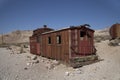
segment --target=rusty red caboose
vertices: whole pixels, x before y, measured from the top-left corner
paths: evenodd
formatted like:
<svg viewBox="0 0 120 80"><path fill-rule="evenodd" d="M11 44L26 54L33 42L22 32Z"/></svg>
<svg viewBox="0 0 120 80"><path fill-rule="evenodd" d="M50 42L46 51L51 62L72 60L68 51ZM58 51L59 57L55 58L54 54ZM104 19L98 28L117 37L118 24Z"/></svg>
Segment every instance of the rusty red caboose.
<svg viewBox="0 0 120 80"><path fill-rule="evenodd" d="M34 54L36 54L49 58L63 61L68 62L72 59L77 57L93 55L96 53L96 49L95 49L93 40L94 38L94 30L90 29L91 28L84 26L86 25L83 25L79 26L71 26L68 28L61 29L59 30L55 30L55 31L52 29L51 28L47 28L47 26L44 26L44 28L41 28L33 31L33 35L30 38L30 52Z"/></svg>

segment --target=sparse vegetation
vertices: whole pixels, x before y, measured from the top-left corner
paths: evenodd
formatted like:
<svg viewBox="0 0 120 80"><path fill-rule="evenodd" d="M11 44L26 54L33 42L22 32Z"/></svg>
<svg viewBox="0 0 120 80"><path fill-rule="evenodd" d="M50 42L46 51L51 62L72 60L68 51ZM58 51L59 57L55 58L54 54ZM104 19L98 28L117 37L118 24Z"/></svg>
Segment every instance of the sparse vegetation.
<svg viewBox="0 0 120 80"><path fill-rule="evenodd" d="M120 43L120 39L118 38L110 41L109 41L108 45L111 46L118 46Z"/></svg>
<svg viewBox="0 0 120 80"><path fill-rule="evenodd" d="M107 40L110 40L110 36L106 35L102 36L98 35L97 37L97 34L94 38L94 41L99 43L99 42Z"/></svg>
<svg viewBox="0 0 120 80"><path fill-rule="evenodd" d="M10 44L2 43L1 42L0 47L8 47L9 45Z"/></svg>
<svg viewBox="0 0 120 80"><path fill-rule="evenodd" d="M33 31L32 30L30 31L28 30L24 31L16 30L18 31L14 31L10 33L6 34L0 35L0 43L4 43L3 42L10 44L11 44L15 43L13 44L17 43L15 44L19 43L29 43L29 37L32 35ZM18 44L18 45L19 45L20 44Z"/></svg>

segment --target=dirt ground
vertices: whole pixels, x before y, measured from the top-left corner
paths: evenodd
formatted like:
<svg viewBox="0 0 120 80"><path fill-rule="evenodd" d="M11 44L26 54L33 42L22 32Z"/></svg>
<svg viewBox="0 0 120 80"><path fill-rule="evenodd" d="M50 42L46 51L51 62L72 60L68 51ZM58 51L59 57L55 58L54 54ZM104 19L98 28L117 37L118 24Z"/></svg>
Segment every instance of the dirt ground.
<svg viewBox="0 0 120 80"><path fill-rule="evenodd" d="M40 62L35 62L30 58L35 55L33 55L27 52L28 53L16 54L11 54L11 51L6 49L7 48L0 48L0 80L120 80L120 46L114 46L116 47L110 46L108 46L108 40L97 43L96 42L95 46L97 50L97 54L102 61L88 65L75 69L74 69L71 67L67 67L66 65L62 64L54 65L56 66L52 67L48 64L52 61L51 60L38 56L37 55L37 60ZM51 68L48 68L49 67Z"/></svg>

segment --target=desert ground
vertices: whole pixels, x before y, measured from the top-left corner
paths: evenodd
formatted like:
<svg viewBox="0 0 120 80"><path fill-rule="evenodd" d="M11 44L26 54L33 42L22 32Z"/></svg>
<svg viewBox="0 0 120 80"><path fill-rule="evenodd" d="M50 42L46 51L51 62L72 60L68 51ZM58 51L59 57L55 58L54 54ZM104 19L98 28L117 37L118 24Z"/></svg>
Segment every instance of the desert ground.
<svg viewBox="0 0 120 80"><path fill-rule="evenodd" d="M29 46L26 48L24 53L22 53L16 52L21 49L20 48L16 46L11 46L12 50L7 48L0 48L0 80L120 80L120 46L108 46L109 42L108 38L103 39L105 40L98 41L99 37L97 37L97 41L95 41L95 46L97 50L97 54L99 57L99 58L101 61L78 68L75 69L69 66L67 66L64 64L58 62L60 61L52 60L39 56L37 56L30 54L29 50ZM102 36L102 38L108 36L108 34L106 34L106 31L100 31L100 30L96 32L95 36ZM105 34L102 33L105 32ZM101 33L103 34L100 34ZM14 49L16 50L13 50Z"/></svg>

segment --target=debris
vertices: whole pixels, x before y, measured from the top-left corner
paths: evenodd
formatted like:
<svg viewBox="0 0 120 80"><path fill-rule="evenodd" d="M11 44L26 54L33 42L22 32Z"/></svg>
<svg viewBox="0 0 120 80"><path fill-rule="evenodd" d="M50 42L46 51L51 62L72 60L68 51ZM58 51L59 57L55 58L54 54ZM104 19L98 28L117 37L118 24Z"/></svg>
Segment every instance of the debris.
<svg viewBox="0 0 120 80"><path fill-rule="evenodd" d="M65 72L65 76L69 76L70 74L70 72Z"/></svg>
<svg viewBox="0 0 120 80"><path fill-rule="evenodd" d="M41 62L45 62L43 58L41 61Z"/></svg>
<svg viewBox="0 0 120 80"><path fill-rule="evenodd" d="M115 39L110 41L108 45L111 46L119 46L120 44L120 39L118 38Z"/></svg>
<svg viewBox="0 0 120 80"><path fill-rule="evenodd" d="M47 69L51 70L52 69L55 67L51 64L49 63L45 65Z"/></svg>
<svg viewBox="0 0 120 80"><path fill-rule="evenodd" d="M53 60L52 63L54 66L59 65L61 63L59 61L55 60Z"/></svg>
<svg viewBox="0 0 120 80"><path fill-rule="evenodd" d="M31 58L31 56L27 56L27 58Z"/></svg>
<svg viewBox="0 0 120 80"><path fill-rule="evenodd" d="M18 80L18 75L16 75L15 78L15 80Z"/></svg>
<svg viewBox="0 0 120 80"><path fill-rule="evenodd" d="M31 56L32 61L33 60L36 60L37 59L37 55L35 55Z"/></svg>
<svg viewBox="0 0 120 80"><path fill-rule="evenodd" d="M120 43L117 44L120 46Z"/></svg>
<svg viewBox="0 0 120 80"><path fill-rule="evenodd" d="M75 74L82 74L84 72L80 69L75 69Z"/></svg>
<svg viewBox="0 0 120 80"><path fill-rule="evenodd" d="M32 60L33 65L35 63L39 63L39 60Z"/></svg>
<svg viewBox="0 0 120 80"><path fill-rule="evenodd" d="M27 66L26 68L25 66L24 70L28 70Z"/></svg>
<svg viewBox="0 0 120 80"><path fill-rule="evenodd" d="M27 64L28 67L30 64L29 62L25 64Z"/></svg>

